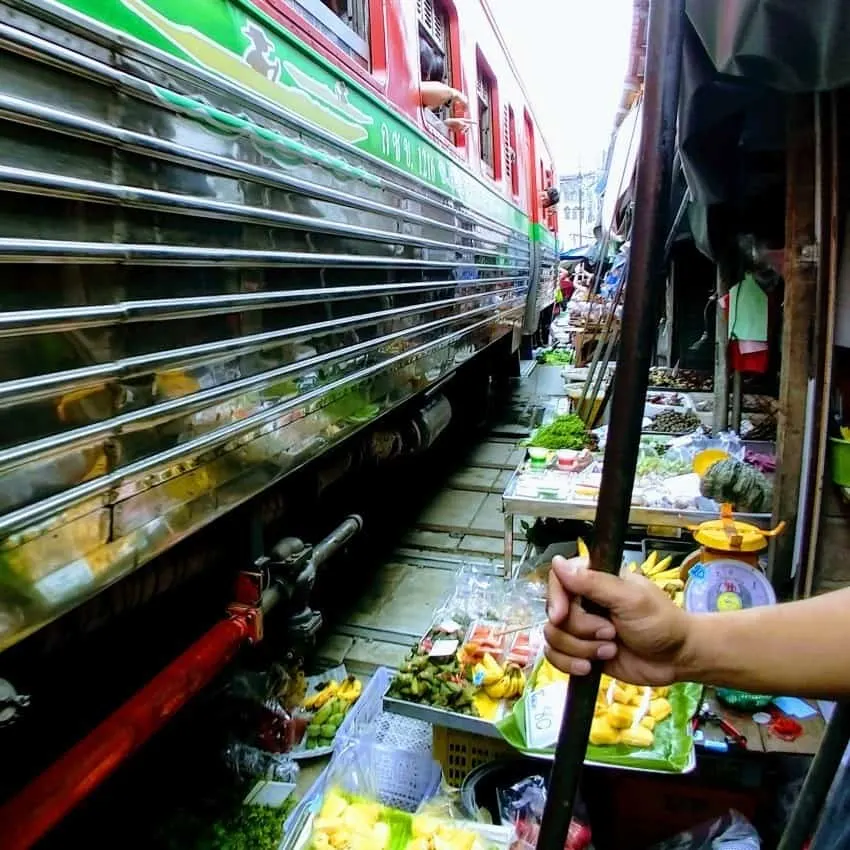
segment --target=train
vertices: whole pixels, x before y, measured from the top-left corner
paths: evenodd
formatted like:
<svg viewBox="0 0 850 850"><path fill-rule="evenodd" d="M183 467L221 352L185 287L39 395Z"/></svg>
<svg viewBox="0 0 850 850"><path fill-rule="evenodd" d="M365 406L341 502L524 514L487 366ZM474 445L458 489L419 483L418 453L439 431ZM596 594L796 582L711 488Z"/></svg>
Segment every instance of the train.
<svg viewBox="0 0 850 850"><path fill-rule="evenodd" d="M2 301L0 335L0 651L22 640L410 400L425 395L455 370L502 342L516 352L553 303L557 266L557 179L552 155L486 0L1 0L0 5L0 153Z"/></svg>

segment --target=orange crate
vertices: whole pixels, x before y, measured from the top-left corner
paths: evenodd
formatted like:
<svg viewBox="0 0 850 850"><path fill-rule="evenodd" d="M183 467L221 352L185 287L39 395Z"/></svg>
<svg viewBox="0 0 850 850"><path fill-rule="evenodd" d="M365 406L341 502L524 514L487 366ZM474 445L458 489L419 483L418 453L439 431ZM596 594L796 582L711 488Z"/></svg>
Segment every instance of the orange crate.
<svg viewBox="0 0 850 850"><path fill-rule="evenodd" d="M441 765L446 782L451 786L459 787L470 772L477 767L515 752L512 746L503 740L475 735L443 727L433 726L433 758Z"/></svg>

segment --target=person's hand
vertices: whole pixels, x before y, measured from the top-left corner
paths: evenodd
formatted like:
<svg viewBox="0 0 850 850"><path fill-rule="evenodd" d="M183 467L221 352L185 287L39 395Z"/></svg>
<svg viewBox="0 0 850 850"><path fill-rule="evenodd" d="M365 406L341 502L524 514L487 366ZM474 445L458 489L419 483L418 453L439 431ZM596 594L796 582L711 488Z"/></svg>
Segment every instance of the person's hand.
<svg viewBox="0 0 850 850"><path fill-rule="evenodd" d="M591 660L603 660L605 673L630 684L659 686L673 683L683 664L691 618L650 581L642 576L627 572L623 578L588 569L587 559L576 558L569 560L555 556L549 576L548 622L545 628L546 656L556 668L573 675L584 675L591 671ZM579 597L594 601L608 610L608 619L587 613L582 607Z"/></svg>

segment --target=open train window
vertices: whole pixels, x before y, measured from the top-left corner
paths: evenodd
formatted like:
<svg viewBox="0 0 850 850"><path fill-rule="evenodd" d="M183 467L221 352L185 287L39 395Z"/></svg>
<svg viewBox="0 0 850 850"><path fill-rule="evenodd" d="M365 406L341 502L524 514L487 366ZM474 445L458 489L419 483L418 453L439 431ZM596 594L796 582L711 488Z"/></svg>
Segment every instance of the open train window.
<svg viewBox="0 0 850 850"><path fill-rule="evenodd" d="M448 6L441 0L417 0L417 10L419 30L420 79L426 83L439 83L450 89L455 87L452 63L451 36L452 19ZM453 116L453 102L444 102L425 110L426 118L431 126L443 135L450 139L450 130L445 122Z"/></svg>
<svg viewBox="0 0 850 850"><path fill-rule="evenodd" d="M298 12L336 46L368 69L370 59L368 41L369 34L368 9L368 0L285 0L288 4Z"/></svg>
<svg viewBox="0 0 850 850"><path fill-rule="evenodd" d="M495 84L492 76L479 57L477 72L477 97L480 157L487 173L492 177L497 177L496 171L495 132L495 105L496 95Z"/></svg>

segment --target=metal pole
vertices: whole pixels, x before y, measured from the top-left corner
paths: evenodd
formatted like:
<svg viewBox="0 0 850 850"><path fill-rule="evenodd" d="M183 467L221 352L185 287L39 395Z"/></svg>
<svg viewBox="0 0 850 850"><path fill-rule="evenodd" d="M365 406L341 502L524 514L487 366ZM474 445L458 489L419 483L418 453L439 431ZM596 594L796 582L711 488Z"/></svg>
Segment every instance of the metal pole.
<svg viewBox="0 0 850 850"><path fill-rule="evenodd" d="M850 705L839 703L836 707L817 752L813 760L794 808L782 836L778 850L801 850L811 838L830 789L850 739ZM819 847L817 841L813 845Z"/></svg>
<svg viewBox="0 0 850 850"><path fill-rule="evenodd" d="M630 279L626 294L622 327L621 353L612 401L612 413L596 516L596 539L591 552L591 567L614 574L619 572L632 494L652 348L650 342L655 325L656 295L664 284L665 239L669 222L672 172L675 150L684 22L684 0L652 0L649 15L644 112L636 185L633 237L630 259ZM597 664L589 676L571 677L537 847L541 850L563 850L568 832L601 675L601 667ZM596 608L585 601L585 608Z"/></svg>
<svg viewBox="0 0 850 850"><path fill-rule="evenodd" d="M716 307L715 338L714 387L714 404L713 427L715 435L729 429L729 389L728 348L729 338L728 313L721 307L721 300L729 291L727 281L720 264L718 263L716 275L716 290L717 294Z"/></svg>

